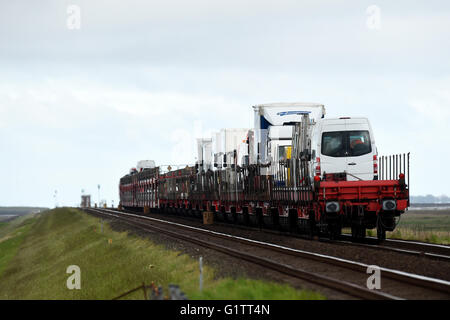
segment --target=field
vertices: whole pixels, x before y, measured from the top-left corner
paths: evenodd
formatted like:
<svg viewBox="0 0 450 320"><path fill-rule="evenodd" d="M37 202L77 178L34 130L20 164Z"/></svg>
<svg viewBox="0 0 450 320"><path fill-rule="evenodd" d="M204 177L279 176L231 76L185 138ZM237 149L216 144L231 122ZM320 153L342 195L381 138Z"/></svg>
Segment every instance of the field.
<svg viewBox="0 0 450 320"><path fill-rule="evenodd" d="M403 214L399 220L396 229L392 232L387 232L386 235L387 238L419 241L432 243L450 245L450 209L439 209L422 208L410 210ZM371 230L367 230L367 235L376 237L376 229ZM350 233L350 229L346 228L343 232Z"/></svg>
<svg viewBox="0 0 450 320"><path fill-rule="evenodd" d="M412 240L432 243L450 245L450 209L417 208L417 209L409 210L405 213L401 215L396 228L393 232L386 232L386 237L394 239ZM376 237L376 229L371 229L366 232L367 236ZM346 234L350 234L352 229L343 227L342 232Z"/></svg>
<svg viewBox="0 0 450 320"><path fill-rule="evenodd" d="M4 214L19 215L24 215L33 212L37 212L46 210L49 208L35 207L0 207L0 216Z"/></svg>
<svg viewBox="0 0 450 320"><path fill-rule="evenodd" d="M3 222L6 222L14 219L23 215L26 215L31 213L43 211L47 210L47 208L33 207L0 207L0 227Z"/></svg>
<svg viewBox="0 0 450 320"><path fill-rule="evenodd" d="M7 223L0 224L0 299L111 299L143 283L161 285L166 293L169 284L177 284L189 299L324 299L322 295L309 291L299 290L287 285L245 278L221 278L214 269L206 265L203 272L203 291L199 291L199 271L198 260L175 250L169 250L144 238L122 232L113 231L106 222L101 230L100 220L76 209L57 209L18 218ZM66 272L69 265L78 265L81 271L81 290L69 290L66 285L69 276ZM126 297L130 299L143 299L143 293L140 291Z"/></svg>
<svg viewBox="0 0 450 320"><path fill-rule="evenodd" d="M416 210L410 210L403 214L397 227L393 232L387 232L387 237L396 239L415 240L439 244L450 244L450 209L444 209L437 210L429 209L418 209ZM371 231L375 234L377 232Z"/></svg>

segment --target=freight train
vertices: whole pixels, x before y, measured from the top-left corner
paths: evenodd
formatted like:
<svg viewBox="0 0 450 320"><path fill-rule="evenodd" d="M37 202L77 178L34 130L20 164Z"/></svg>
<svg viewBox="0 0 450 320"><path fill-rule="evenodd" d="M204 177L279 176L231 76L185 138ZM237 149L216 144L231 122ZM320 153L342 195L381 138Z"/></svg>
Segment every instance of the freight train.
<svg viewBox="0 0 450 320"><path fill-rule="evenodd" d="M306 233L310 235L325 234L332 238L339 236L343 227L350 227L353 239L358 240L365 237L367 229L376 228L378 240L386 239L386 231L393 231L399 216L405 212L409 206L409 154L378 157L373 131L368 119L351 117L325 118L325 108L322 104L306 103L277 103L254 106L254 129L223 129L208 138L197 139L198 155L195 165L173 170L155 166L154 161L142 161L119 181L120 207L131 210L140 210L146 213L153 211L199 216L206 211L213 212L215 219L227 222Z"/></svg>

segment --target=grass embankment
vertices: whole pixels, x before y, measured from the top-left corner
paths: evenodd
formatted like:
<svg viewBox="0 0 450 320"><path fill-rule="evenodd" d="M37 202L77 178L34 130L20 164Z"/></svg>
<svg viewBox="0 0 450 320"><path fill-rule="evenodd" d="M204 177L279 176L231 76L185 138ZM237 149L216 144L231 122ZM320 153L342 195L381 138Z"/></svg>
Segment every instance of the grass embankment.
<svg viewBox="0 0 450 320"><path fill-rule="evenodd" d="M152 282L163 287L166 293L168 284L177 284L189 299L321 299L325 297L313 292L297 290L290 286L258 280L245 279L217 278L215 270L205 265L203 271L204 284L202 293L199 289L199 272L198 261L181 252L169 250L146 239L123 232L115 232L105 222L102 233L100 219L86 214L76 209L66 209L62 208L42 213L24 221L13 228L8 225L0 228L9 230L8 234L10 238L0 243L6 247L0 247L0 257L7 253L2 272L0 268L0 299L110 299L144 283L148 284ZM66 282L70 274L65 273L69 265L78 265L81 270L81 290L67 290ZM143 299L142 290L126 297L132 299Z"/></svg>
<svg viewBox="0 0 450 320"><path fill-rule="evenodd" d="M11 259L15 256L18 250L21 243L30 229L32 223L31 216L26 217L21 217L16 219L9 222L0 222L0 277L2 272L6 267Z"/></svg>

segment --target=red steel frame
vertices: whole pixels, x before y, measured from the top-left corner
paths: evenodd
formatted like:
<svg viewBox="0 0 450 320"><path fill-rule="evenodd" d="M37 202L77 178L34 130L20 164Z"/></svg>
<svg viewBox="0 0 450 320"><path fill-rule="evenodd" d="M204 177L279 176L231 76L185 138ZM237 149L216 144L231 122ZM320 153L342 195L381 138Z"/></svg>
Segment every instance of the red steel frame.
<svg viewBox="0 0 450 320"><path fill-rule="evenodd" d="M271 214L270 209L276 208L279 216L287 216L290 210L296 210L299 219L308 219L310 213L314 212L316 221L320 220L321 216L325 211L325 205L327 201L338 201L340 205L340 216L350 207L360 206L367 212L371 212L378 215L382 209L382 200L387 199L395 200L397 204L397 211L403 212L409 205L409 192L402 179L396 180L344 181L320 181L315 187L316 191L310 193L308 201L302 203L299 199L298 193L292 191L288 193L288 200L270 198L274 190L266 190L268 198L262 201L249 199L243 191L233 194L238 200L227 199L207 198L206 194L202 194L195 199L189 199L186 195L173 199L167 199L160 196L159 191L160 182L164 180L178 179L182 182L175 185L181 187L181 194L187 195L188 189L186 184L194 175L182 175L182 170L178 170L156 176L150 179L138 180L139 174L132 175L132 182L119 185L121 204L125 207L142 207L147 206L151 208L169 207L178 208L190 208L204 210L223 211L230 214L233 209L238 214L242 214L245 208L250 215L256 214L257 210L262 210L263 217ZM254 177L260 179L264 176Z"/></svg>

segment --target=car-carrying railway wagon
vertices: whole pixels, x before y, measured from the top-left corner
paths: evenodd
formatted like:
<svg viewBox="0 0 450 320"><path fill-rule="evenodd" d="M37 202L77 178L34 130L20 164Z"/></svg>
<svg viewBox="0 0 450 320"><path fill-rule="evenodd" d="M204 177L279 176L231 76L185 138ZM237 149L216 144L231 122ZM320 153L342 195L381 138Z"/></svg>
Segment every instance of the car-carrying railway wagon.
<svg viewBox="0 0 450 320"><path fill-rule="evenodd" d="M387 231L394 231L396 220L409 206L409 154L378 157L373 133L368 119L346 117L331 119L325 118L325 108L319 104L290 103L255 105L255 127L251 129L224 129L207 139L198 139L198 159L195 165L173 170L163 170L150 161L150 165L141 165L119 180L120 207L133 210L169 212L190 215L200 215L205 211L212 211L216 219L229 222L301 232L311 234L324 233L333 238L340 234L343 227L351 228L353 239L365 238L366 230L376 228L378 239L385 239Z"/></svg>

